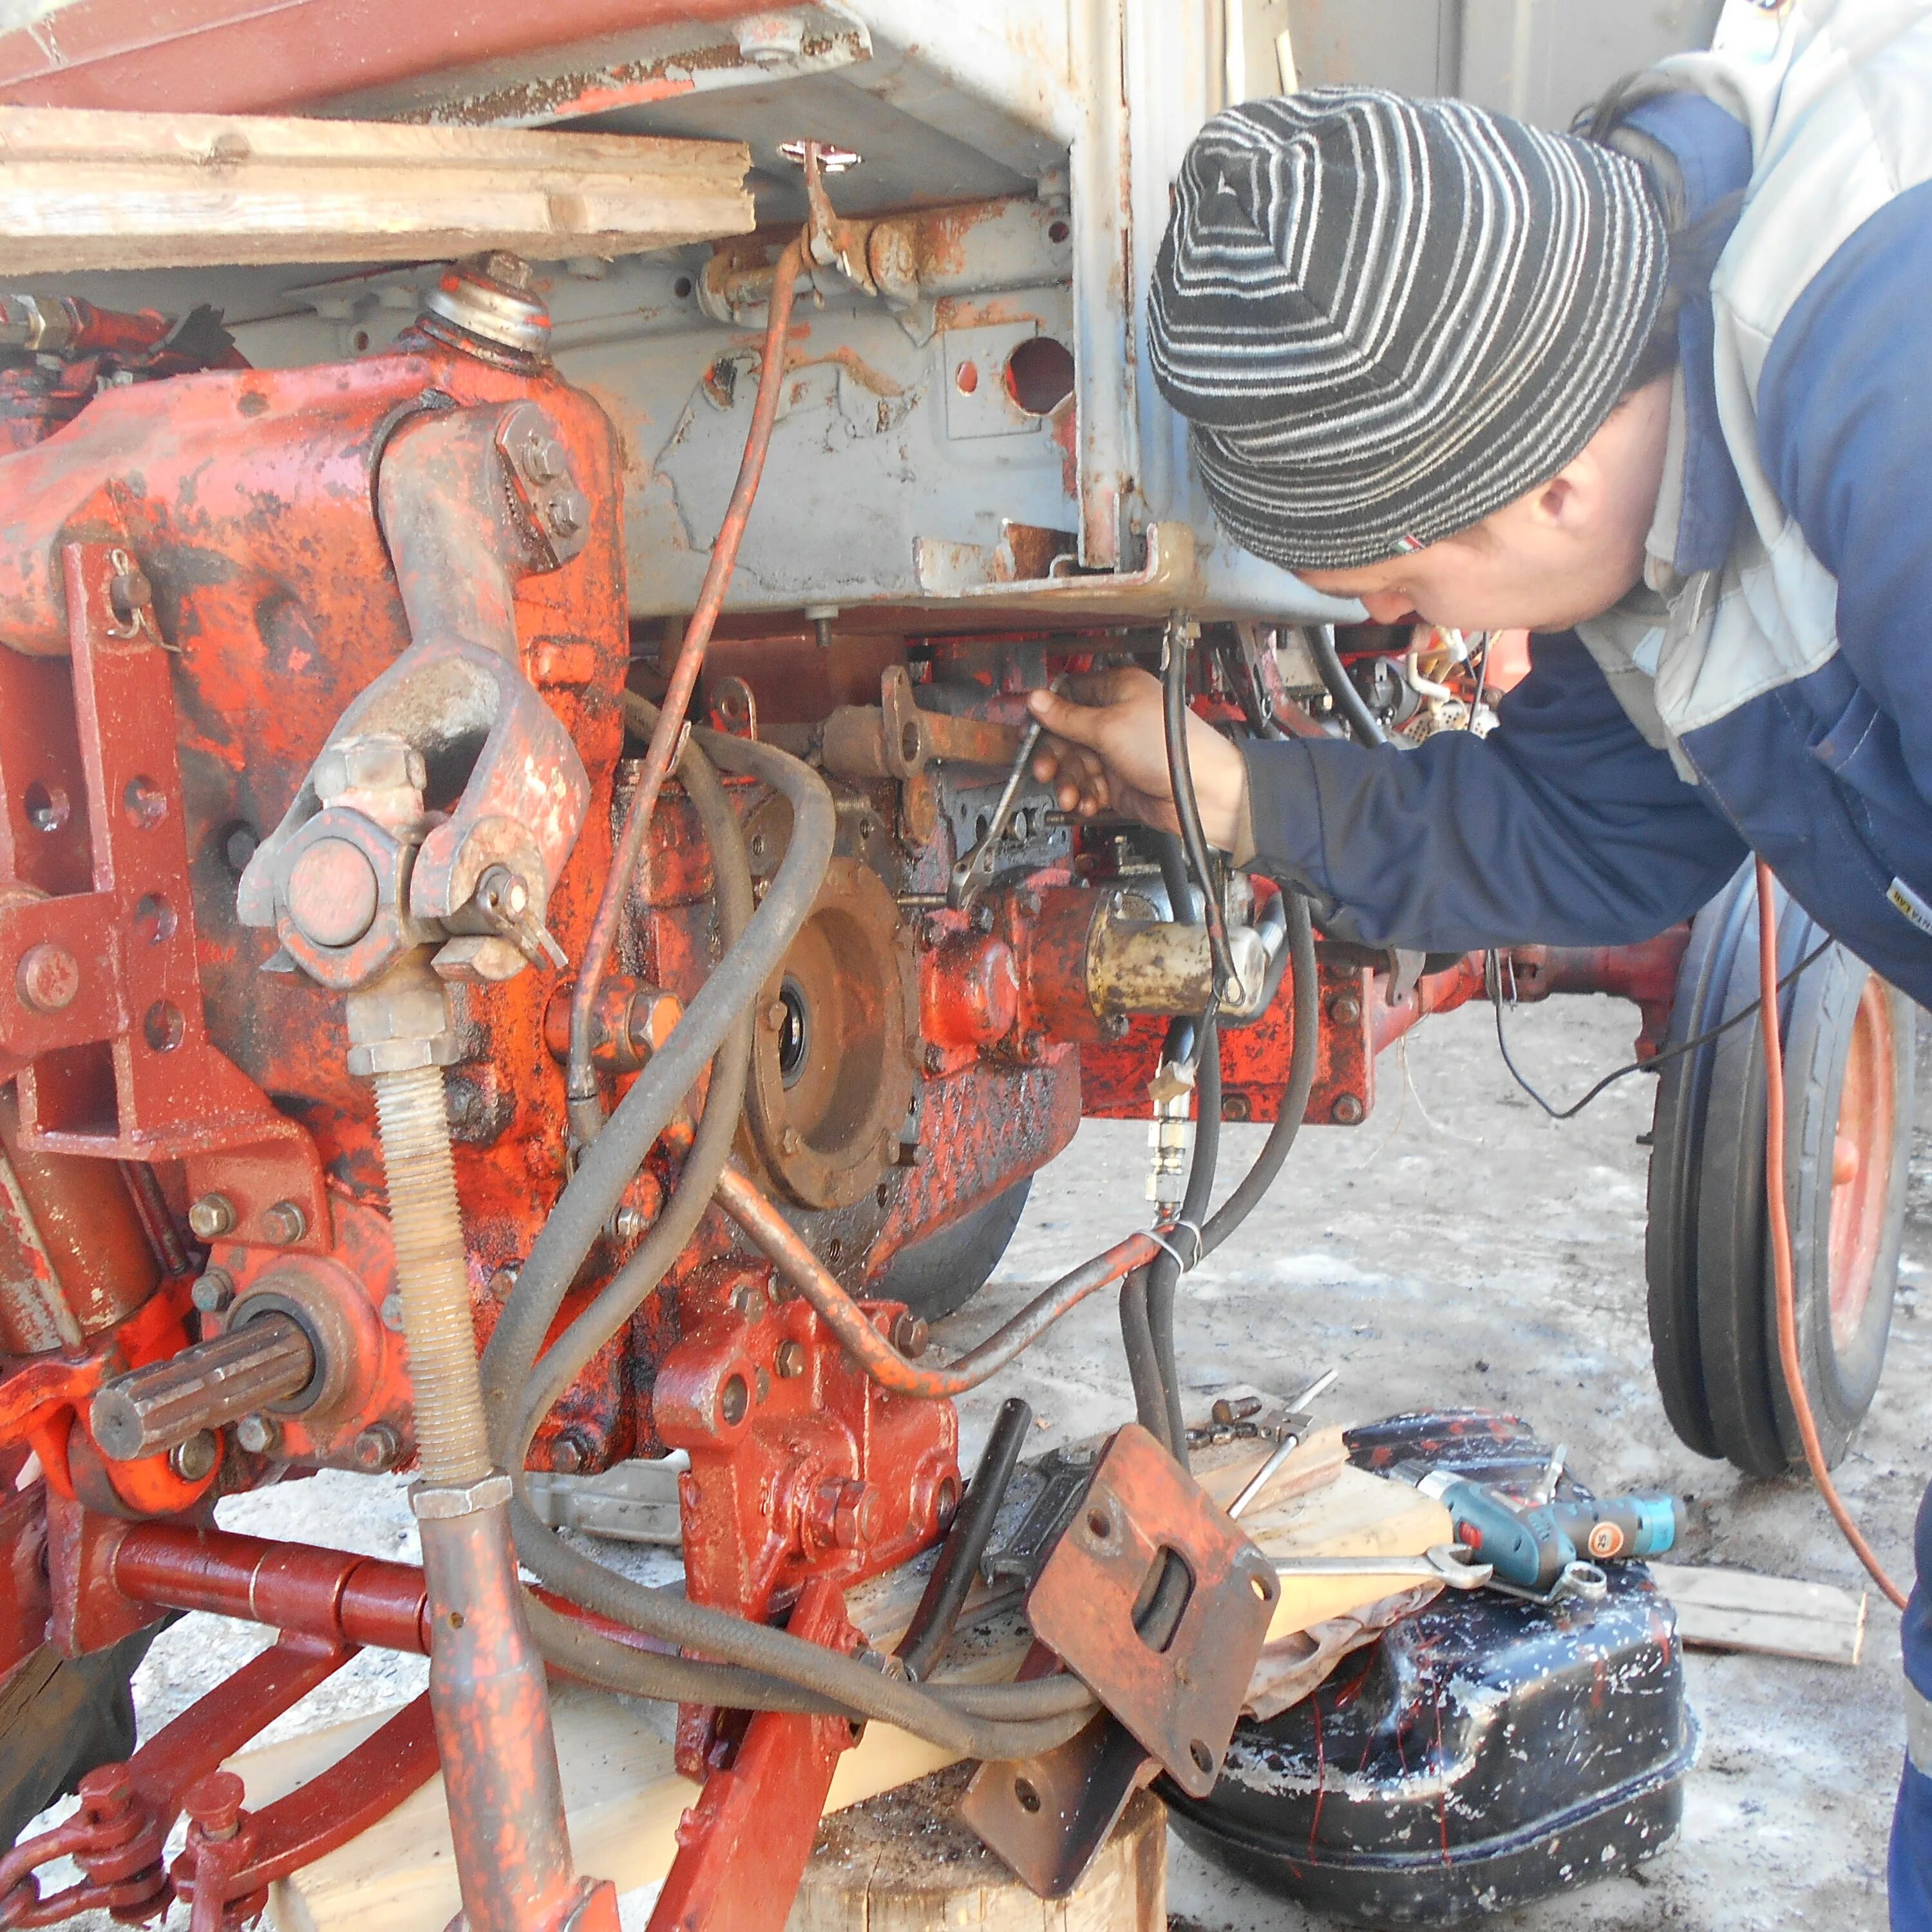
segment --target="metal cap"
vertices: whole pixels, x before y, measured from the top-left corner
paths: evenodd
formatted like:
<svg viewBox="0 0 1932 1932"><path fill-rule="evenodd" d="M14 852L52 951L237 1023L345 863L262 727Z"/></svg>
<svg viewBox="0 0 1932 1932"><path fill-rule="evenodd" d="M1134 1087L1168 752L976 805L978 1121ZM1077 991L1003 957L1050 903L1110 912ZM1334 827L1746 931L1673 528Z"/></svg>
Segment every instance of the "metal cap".
<svg viewBox="0 0 1932 1932"><path fill-rule="evenodd" d="M551 324L546 305L533 290L534 276L528 262L506 250L494 250L452 263L425 300L428 312L469 335L524 355L548 360Z"/></svg>

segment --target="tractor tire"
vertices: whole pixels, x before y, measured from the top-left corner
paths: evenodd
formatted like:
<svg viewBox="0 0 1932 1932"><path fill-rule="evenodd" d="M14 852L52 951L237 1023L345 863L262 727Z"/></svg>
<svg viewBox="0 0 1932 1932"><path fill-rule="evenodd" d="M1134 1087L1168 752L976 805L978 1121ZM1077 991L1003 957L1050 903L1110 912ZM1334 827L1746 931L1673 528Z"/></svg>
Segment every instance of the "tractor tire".
<svg viewBox="0 0 1932 1932"><path fill-rule="evenodd" d="M872 1298L902 1301L916 1316L933 1322L957 1312L984 1286L1000 1259L1024 1209L1030 1191L1030 1174L939 1231L897 1252L866 1292Z"/></svg>
<svg viewBox="0 0 1932 1932"><path fill-rule="evenodd" d="M1786 1074L1787 1193L1793 1243L1799 1349L1805 1389L1828 1462L1840 1460L1876 1390L1888 1334L1904 1210L1912 1093L1912 1007L1843 948L1832 946L1780 996ZM1660 1077L1652 1134L1647 1250L1651 1335L1658 1382L1672 1426L1688 1447L1756 1475L1774 1475L1802 1461L1802 1448L1779 1362L1765 1191L1762 1032L1755 1016L1666 1064ZM1697 916L1681 971L1667 1046L1703 1032L1749 1006L1758 995L1754 878L1748 868ZM1807 914L1780 895L1780 974L1789 974L1826 936Z"/></svg>
<svg viewBox="0 0 1932 1932"><path fill-rule="evenodd" d="M156 1623L106 1650L77 1658L68 1658L50 1643L27 1657L0 1684L0 1850L11 1846L28 1822L58 1798L73 1792L82 1777L99 1764L127 1757L134 1748L136 1730L131 1682L134 1672L163 1624Z"/></svg>

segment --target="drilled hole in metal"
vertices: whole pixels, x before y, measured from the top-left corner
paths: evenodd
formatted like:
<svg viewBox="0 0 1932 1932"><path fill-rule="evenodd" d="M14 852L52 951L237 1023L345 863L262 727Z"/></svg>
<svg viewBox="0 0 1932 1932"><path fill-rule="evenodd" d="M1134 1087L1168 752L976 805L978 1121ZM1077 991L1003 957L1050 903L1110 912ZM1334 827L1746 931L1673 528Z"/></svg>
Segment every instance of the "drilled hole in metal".
<svg viewBox="0 0 1932 1932"><path fill-rule="evenodd" d="M1196 1766L1204 1774L1212 1773L1215 1766L1214 1755L1203 1740L1191 1740L1189 1747L1190 1756Z"/></svg>
<svg viewBox="0 0 1932 1932"><path fill-rule="evenodd" d="M742 1376L734 1374L726 1382L721 1393L719 1406L721 1417L727 1426L734 1426L742 1420L748 1411L749 1402L749 1392L746 1382Z"/></svg>
<svg viewBox="0 0 1932 1932"><path fill-rule="evenodd" d="M149 945L160 945L172 938L178 926L178 916L164 896L158 894L145 895L137 904L133 919L136 937Z"/></svg>
<svg viewBox="0 0 1932 1932"><path fill-rule="evenodd" d="M1070 233L1070 226L1064 220L1055 220L1048 225L1047 233L1049 242L1056 244L1063 243L1067 240Z"/></svg>
<svg viewBox="0 0 1932 1932"><path fill-rule="evenodd" d="M170 1052L179 1047L184 1034L184 1020L180 1008L164 1000L157 1001L149 1006L143 1018L143 1034L149 1048L158 1053Z"/></svg>
<svg viewBox="0 0 1932 1932"><path fill-rule="evenodd" d="M956 374L956 386L962 394L970 395L976 392L979 383L979 371L976 362L968 360L961 363Z"/></svg>
<svg viewBox="0 0 1932 1932"><path fill-rule="evenodd" d="M1090 1534L1097 1540L1105 1540L1112 1534L1112 1524L1110 1518L1104 1510L1096 1509L1089 1511L1087 1518L1087 1526Z"/></svg>
<svg viewBox="0 0 1932 1932"><path fill-rule="evenodd" d="M160 824L167 814L167 796L150 778L138 775L128 781L123 791L124 808L130 823L138 828L150 828Z"/></svg>
<svg viewBox="0 0 1932 1932"><path fill-rule="evenodd" d="M1057 338L1040 335L1021 343L1010 353L1006 367L1006 381L1010 394L1018 408L1028 415L1042 417L1052 412L1074 390L1075 366L1072 353Z"/></svg>
<svg viewBox="0 0 1932 1932"><path fill-rule="evenodd" d="M693 292L694 284L691 277L680 275L675 279L673 286L674 296L681 300L688 298Z"/></svg>
<svg viewBox="0 0 1932 1932"><path fill-rule="evenodd" d="M1042 1801L1036 1787L1028 1778L1016 1778L1014 1784L1015 1796L1022 1810L1030 1814L1036 1814L1042 1809Z"/></svg>
<svg viewBox="0 0 1932 1932"><path fill-rule="evenodd" d="M68 823L72 810L68 795L63 788L37 780L28 784L22 795L23 808L28 824L37 831L49 833L58 831Z"/></svg>

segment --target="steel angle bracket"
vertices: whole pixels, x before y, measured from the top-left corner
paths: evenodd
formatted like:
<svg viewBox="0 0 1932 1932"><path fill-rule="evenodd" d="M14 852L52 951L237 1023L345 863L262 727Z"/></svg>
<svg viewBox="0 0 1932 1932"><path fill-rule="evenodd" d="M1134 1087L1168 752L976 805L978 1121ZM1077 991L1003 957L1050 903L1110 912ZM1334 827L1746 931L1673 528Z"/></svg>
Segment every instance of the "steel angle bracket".
<svg viewBox="0 0 1932 1932"><path fill-rule="evenodd" d="M1190 1796L1204 1798L1214 1788L1280 1592L1273 1567L1146 1430L1130 1424L1114 1436L1094 1474L1086 1498L1042 1569L1027 1600L1030 1626ZM1185 1594L1176 1618L1173 1564L1186 1565Z"/></svg>
<svg viewBox="0 0 1932 1932"><path fill-rule="evenodd" d="M981 1764L958 1807L958 1815L1036 1896L1049 1900L1065 1897L1075 1888L1119 1820L1134 1792L1154 1778L1159 1768L1134 1738L1104 1710L1068 1742L1034 1758ZM1019 1674L1021 1680L1052 1674L1059 1661L1046 1647L1038 1643Z"/></svg>

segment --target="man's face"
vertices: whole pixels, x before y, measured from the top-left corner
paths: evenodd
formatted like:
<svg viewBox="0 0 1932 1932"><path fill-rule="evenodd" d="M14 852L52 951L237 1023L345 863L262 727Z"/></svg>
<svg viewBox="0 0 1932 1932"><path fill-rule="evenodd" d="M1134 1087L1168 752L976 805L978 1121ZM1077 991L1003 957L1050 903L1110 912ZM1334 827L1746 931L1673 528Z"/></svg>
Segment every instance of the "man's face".
<svg viewBox="0 0 1932 1932"><path fill-rule="evenodd" d="M1642 578L1645 539L1654 514L1668 433L1671 380L1666 376L1628 397L1577 458L1552 480L1500 508L1477 526L1410 554L1346 570L1305 569L1298 574L1317 591L1361 601L1372 621L1396 625L1413 618L1460 630L1560 630L1600 614L1622 598Z"/></svg>

